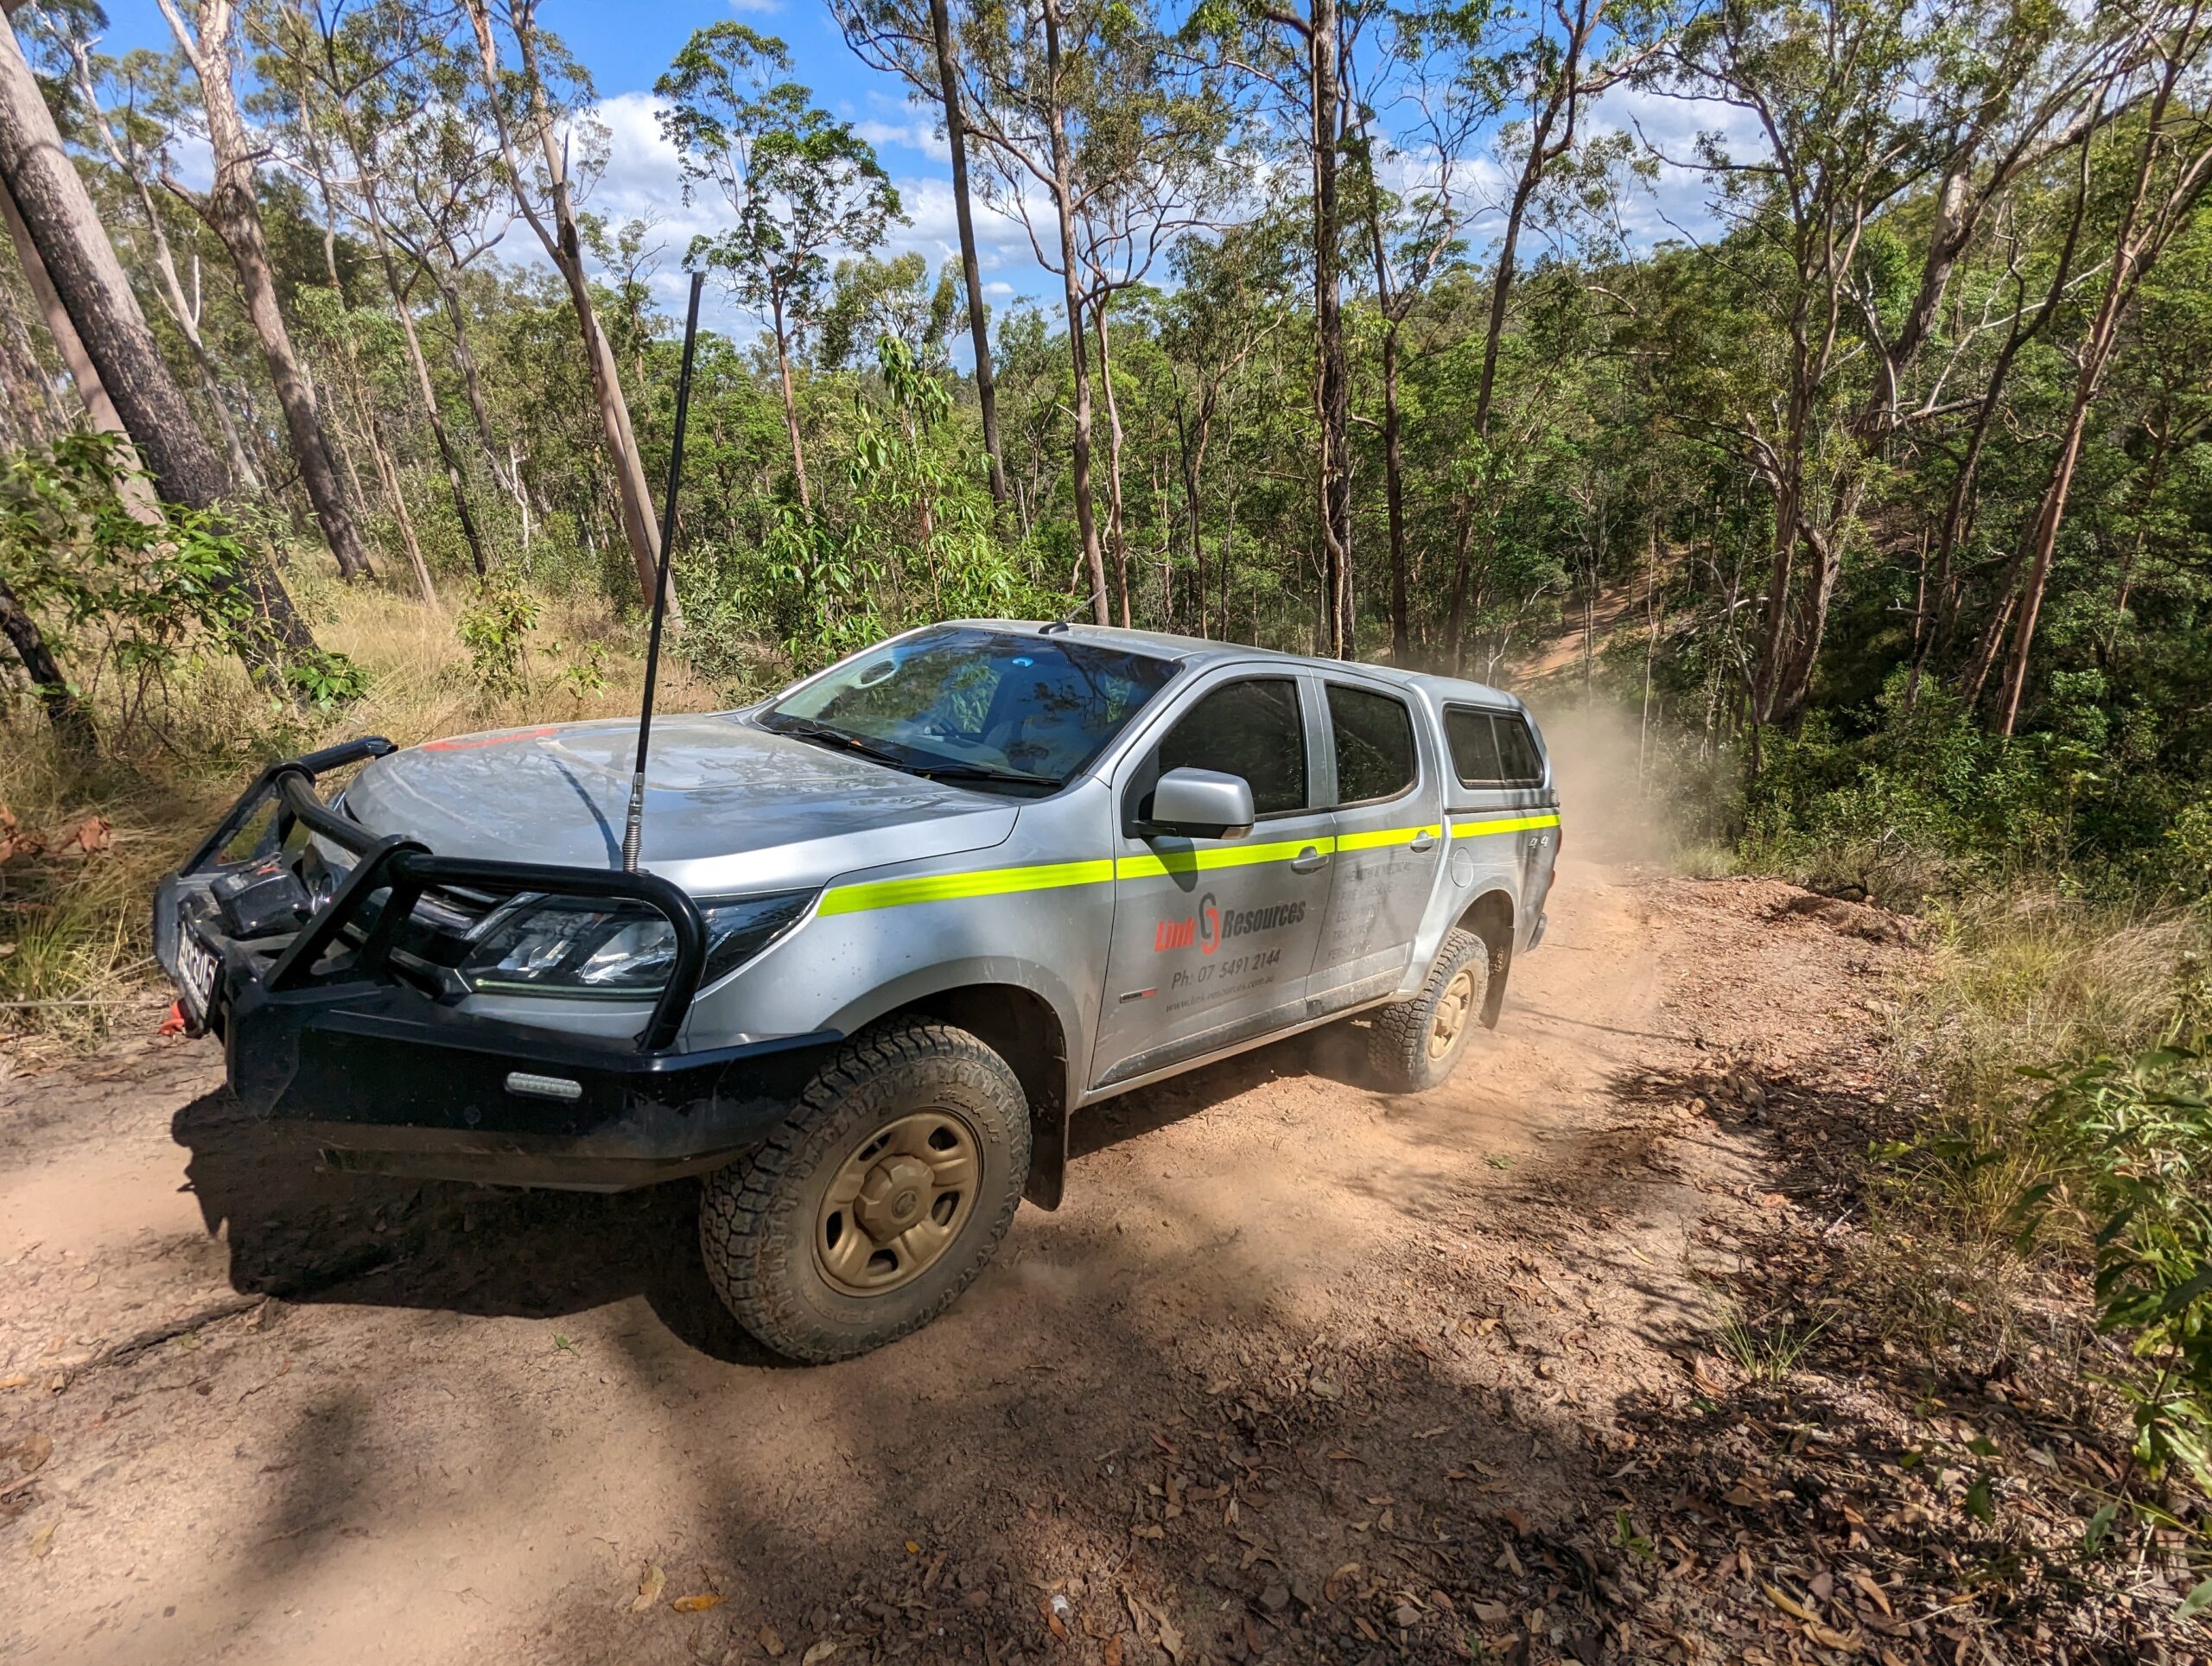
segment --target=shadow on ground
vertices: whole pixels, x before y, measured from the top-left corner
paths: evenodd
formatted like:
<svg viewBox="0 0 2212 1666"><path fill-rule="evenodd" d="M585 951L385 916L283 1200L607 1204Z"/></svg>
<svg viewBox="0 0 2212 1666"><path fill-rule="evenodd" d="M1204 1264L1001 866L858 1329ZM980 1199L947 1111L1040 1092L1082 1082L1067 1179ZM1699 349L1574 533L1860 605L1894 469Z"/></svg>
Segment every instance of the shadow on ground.
<svg viewBox="0 0 2212 1666"><path fill-rule="evenodd" d="M677 1339L716 1361L757 1365L785 1364L738 1327L715 1296L701 1265L696 1238L696 1181L669 1182L618 1195L515 1189L365 1175L329 1168L313 1143L252 1115L226 1090L196 1097L173 1117L172 1137L191 1153L186 1172L208 1232L226 1238L232 1288L299 1303L363 1303L482 1316L555 1318L641 1295ZM1214 1108L1276 1075L1314 1073L1343 1082L1360 1079L1360 1038L1338 1027L1286 1040L1078 1114L1072 1135L1071 1186L1081 1185L1081 1159Z"/></svg>

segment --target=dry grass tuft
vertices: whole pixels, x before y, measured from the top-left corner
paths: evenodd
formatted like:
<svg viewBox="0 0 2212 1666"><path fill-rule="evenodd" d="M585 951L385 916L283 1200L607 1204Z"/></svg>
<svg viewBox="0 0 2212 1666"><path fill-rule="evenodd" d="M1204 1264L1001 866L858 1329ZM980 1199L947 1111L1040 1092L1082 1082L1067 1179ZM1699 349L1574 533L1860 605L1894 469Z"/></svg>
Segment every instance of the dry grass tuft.
<svg viewBox="0 0 2212 1666"><path fill-rule="evenodd" d="M1870 1231L1862 1242L1872 1284L1887 1292L1881 1319L1889 1333L1933 1357L1949 1351L1981 1358L2073 1357L2089 1344L2078 1311L2087 1245L2046 1219L2034 1247L2024 1243L2023 1206L2040 1187L2065 1177L2066 1130L2045 1126L2037 1108L2045 1084L2023 1070L2101 1053L2133 1054L2164 1040L2183 1014L2200 1008L2199 970L2212 931L2202 915L2082 901L2043 891L1982 895L1933 910L1927 960L1901 996L1891 1027L1889 1072L1898 1102L1925 1107L1903 1148L1872 1173L1867 1197Z"/></svg>

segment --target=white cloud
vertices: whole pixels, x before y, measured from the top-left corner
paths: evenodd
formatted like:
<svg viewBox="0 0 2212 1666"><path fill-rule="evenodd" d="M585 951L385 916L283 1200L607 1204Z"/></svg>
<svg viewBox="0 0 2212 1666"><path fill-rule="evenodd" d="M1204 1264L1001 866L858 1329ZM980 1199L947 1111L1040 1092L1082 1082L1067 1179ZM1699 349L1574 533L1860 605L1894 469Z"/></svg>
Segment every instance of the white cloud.
<svg viewBox="0 0 2212 1666"><path fill-rule="evenodd" d="M781 0L728 0L730 10L740 14L753 15L766 15L776 13L781 10Z"/></svg>
<svg viewBox="0 0 2212 1666"><path fill-rule="evenodd" d="M1710 207L1713 180L1697 163L1701 135L1719 134L1723 150L1738 160L1756 159L1768 149L1754 116L1738 107L1713 100L1669 97L1639 85L1627 84L1612 90L1598 100L1591 113L1593 131L1625 131L1658 156L1658 179L1654 186L1633 194L1622 207L1621 219L1630 245L1640 250L1669 239L1707 238L1719 230Z"/></svg>
<svg viewBox="0 0 2212 1666"><path fill-rule="evenodd" d="M918 120L903 123L889 122L869 118L853 123L854 133L873 146L894 145L921 152L949 165L950 157L949 140L929 122Z"/></svg>

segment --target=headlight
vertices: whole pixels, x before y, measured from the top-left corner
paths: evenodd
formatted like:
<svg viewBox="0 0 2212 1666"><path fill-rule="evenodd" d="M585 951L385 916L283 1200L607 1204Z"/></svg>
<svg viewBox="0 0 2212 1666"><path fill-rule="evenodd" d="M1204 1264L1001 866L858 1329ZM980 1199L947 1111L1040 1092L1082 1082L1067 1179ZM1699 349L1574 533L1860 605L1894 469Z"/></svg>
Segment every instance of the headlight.
<svg viewBox="0 0 2212 1666"><path fill-rule="evenodd" d="M457 969L465 983L477 992L550 994L633 999L654 995L665 985L675 955L674 928L657 910L633 901L599 902L529 893L518 896L487 917L471 934L470 948ZM701 907L707 931L707 954L702 984L715 981L757 955L803 914L813 893L804 892L744 899Z"/></svg>

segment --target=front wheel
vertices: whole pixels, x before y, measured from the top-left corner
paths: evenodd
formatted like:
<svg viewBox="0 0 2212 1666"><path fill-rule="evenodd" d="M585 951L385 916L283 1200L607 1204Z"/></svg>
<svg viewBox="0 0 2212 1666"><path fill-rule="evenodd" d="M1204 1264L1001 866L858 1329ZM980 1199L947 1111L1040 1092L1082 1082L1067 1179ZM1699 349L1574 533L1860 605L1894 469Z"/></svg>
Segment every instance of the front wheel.
<svg viewBox="0 0 2212 1666"><path fill-rule="evenodd" d="M1369 1042L1370 1065L1386 1088L1394 1091L1419 1091L1439 1084L1449 1076L1478 1024L1489 992L1491 957L1488 944L1476 932L1454 929L1446 937L1427 979L1415 996L1379 1009L1374 1018Z"/></svg>
<svg viewBox="0 0 2212 1666"><path fill-rule="evenodd" d="M707 1178L700 1218L702 1252L715 1291L747 1330L787 1357L818 1364L861 1354L918 1329L947 1307L987 1265L1008 1226L1026 1182L1030 1154L1029 1108L1019 1081L1001 1058L973 1035L950 1026L911 1020L887 1022L849 1042L816 1074L782 1125L752 1154Z"/></svg>

